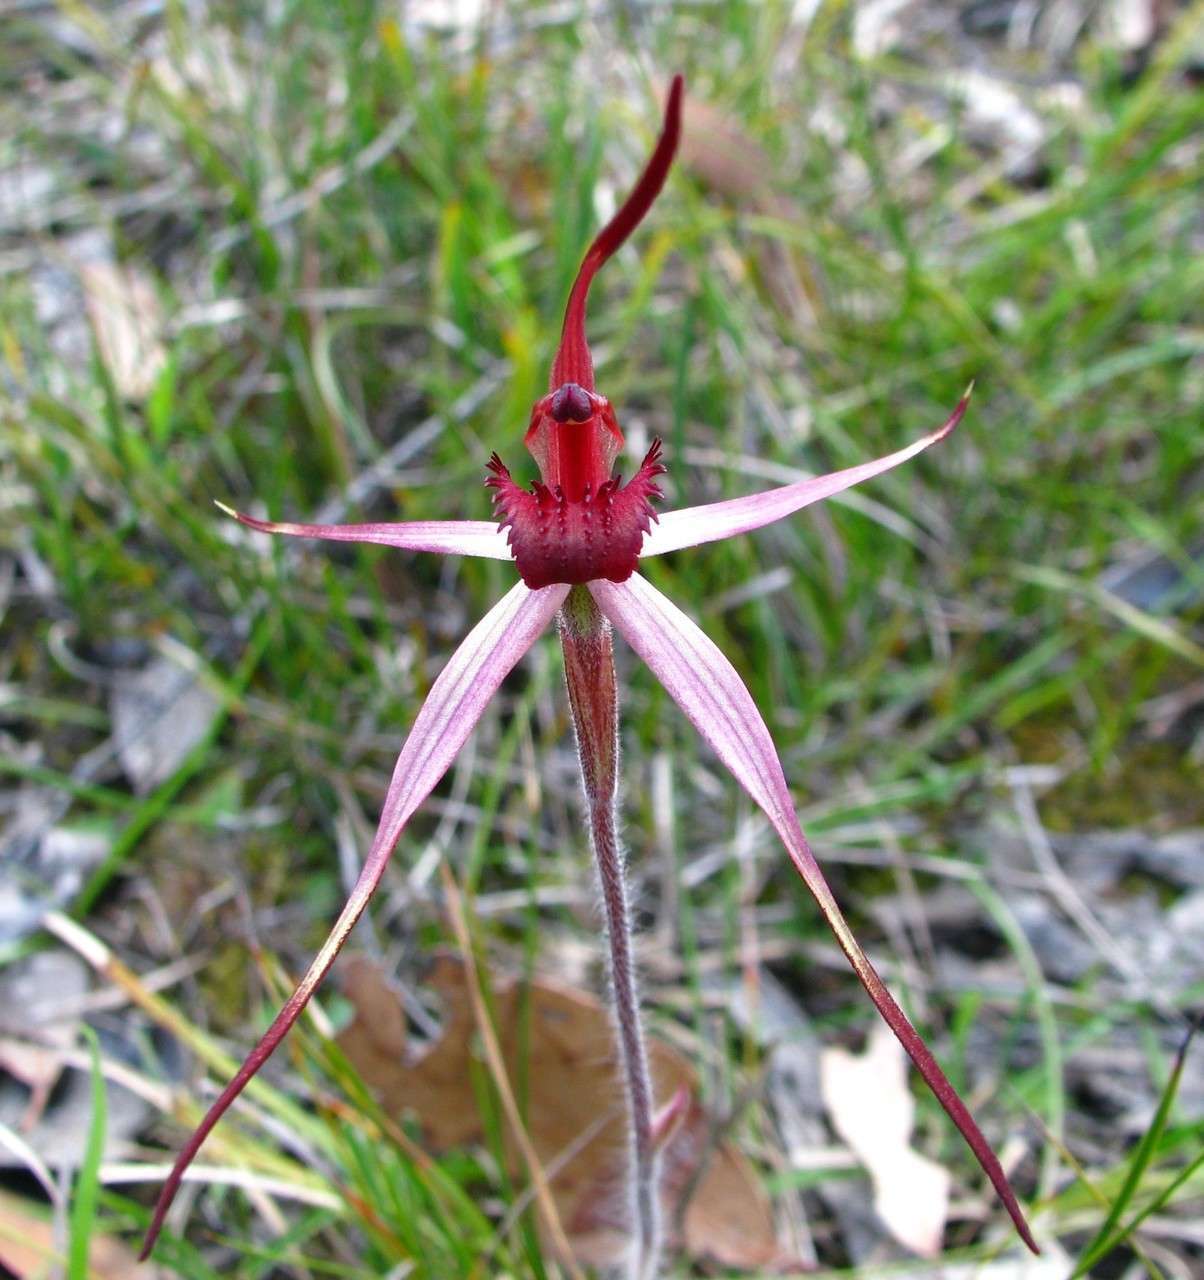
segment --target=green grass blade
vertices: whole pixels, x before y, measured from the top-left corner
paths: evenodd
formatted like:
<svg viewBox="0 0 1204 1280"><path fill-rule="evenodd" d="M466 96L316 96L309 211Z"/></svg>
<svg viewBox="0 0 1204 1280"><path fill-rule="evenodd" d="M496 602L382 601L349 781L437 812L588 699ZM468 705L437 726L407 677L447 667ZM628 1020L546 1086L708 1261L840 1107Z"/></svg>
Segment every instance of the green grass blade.
<svg viewBox="0 0 1204 1280"><path fill-rule="evenodd" d="M89 1280L89 1249L94 1228L100 1190L99 1171L104 1149L107 1120L107 1094L100 1063L99 1047L94 1031L85 1025L83 1030L89 1045L91 1060L91 1117L69 1217L70 1228L67 1275L68 1280Z"/></svg>
<svg viewBox="0 0 1204 1280"><path fill-rule="evenodd" d="M1102 1246L1101 1256L1124 1243L1144 1220L1171 1201L1178 1190L1189 1181L1204 1164L1204 1150L1149 1203L1145 1206Z"/></svg>
<svg viewBox="0 0 1204 1280"><path fill-rule="evenodd" d="M1094 1237L1085 1247L1070 1280L1083 1275L1097 1262L1125 1239L1154 1206L1148 1206L1120 1231L1115 1230L1124 1212L1140 1188L1143 1176L1150 1165L1166 1127L1181 1080L1187 1053L1200 1024L1194 1022L1184 1039L1150 1125L1133 1154L1127 1177L1107 1216ZM1191 1174L1199 1163L1199 1158L1164 1191L1156 1203L1164 1203L1175 1187Z"/></svg>

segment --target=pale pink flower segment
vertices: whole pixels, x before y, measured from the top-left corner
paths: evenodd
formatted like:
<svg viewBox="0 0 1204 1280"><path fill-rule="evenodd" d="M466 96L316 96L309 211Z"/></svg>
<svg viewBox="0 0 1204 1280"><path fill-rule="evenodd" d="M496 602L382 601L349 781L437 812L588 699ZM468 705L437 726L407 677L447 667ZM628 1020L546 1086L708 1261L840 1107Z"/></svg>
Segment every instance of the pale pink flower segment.
<svg viewBox="0 0 1204 1280"><path fill-rule="evenodd" d="M766 814L866 991L968 1143L1028 1246L1037 1251L1022 1211L992 1150L942 1070L883 983L850 931L799 825L778 755L753 699L729 660L688 617L636 572L639 559L753 531L902 464L949 435L965 413L968 392L939 429L895 453L851 468L741 498L655 515L651 503L662 495L655 481L664 470L658 441L627 486L611 474L624 442L611 404L597 392L584 325L589 286L599 267L621 246L643 218L664 184L681 136L682 77L672 82L658 145L632 193L588 249L569 298L548 394L536 404L524 441L540 468L541 478L528 493L517 484L495 453L488 466L497 522L461 521L320 525L268 522L222 508L248 527L268 533L378 544L409 550L513 560L521 580L472 630L433 685L396 762L377 831L360 875L329 936L295 991L183 1148L161 1193L142 1253L149 1254L186 1169L209 1132L295 1023L370 900L408 820L446 772L504 678L556 617L572 591L587 591L597 607L646 663L720 759Z"/></svg>

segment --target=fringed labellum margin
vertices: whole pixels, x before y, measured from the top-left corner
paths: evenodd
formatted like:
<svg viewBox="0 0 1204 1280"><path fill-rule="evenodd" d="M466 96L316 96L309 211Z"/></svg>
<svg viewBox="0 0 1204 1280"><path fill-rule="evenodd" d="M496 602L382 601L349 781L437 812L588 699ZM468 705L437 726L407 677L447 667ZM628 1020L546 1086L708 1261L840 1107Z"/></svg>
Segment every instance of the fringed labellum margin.
<svg viewBox="0 0 1204 1280"><path fill-rule="evenodd" d="M561 483L550 485L536 481L530 493L519 488L496 453L490 460L488 485L494 489L494 504L500 528L509 531L509 544L522 579L532 589L559 583L582 585L598 578L623 583L635 572L644 538L656 516L650 500L664 496L654 480L666 470L660 461L661 445L655 441L631 482L624 486L620 477L605 479L595 487L587 480L576 491L580 496L571 498Z"/></svg>

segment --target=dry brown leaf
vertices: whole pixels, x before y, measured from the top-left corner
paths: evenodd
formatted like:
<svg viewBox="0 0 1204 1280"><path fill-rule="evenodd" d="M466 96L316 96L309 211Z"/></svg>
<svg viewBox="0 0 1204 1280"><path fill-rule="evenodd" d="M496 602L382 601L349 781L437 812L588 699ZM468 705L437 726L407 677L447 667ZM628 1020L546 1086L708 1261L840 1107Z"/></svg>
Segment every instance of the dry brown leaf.
<svg viewBox="0 0 1204 1280"><path fill-rule="evenodd" d="M950 1177L946 1169L911 1149L910 1142L916 1104L907 1084L907 1057L893 1033L884 1025L872 1031L865 1052L858 1056L836 1047L821 1052L821 1093L834 1127L867 1169L874 1185L874 1208L895 1239L921 1256L932 1257L939 1253L949 1205Z"/></svg>
<svg viewBox="0 0 1204 1280"><path fill-rule="evenodd" d="M31 1133L42 1117L52 1093L62 1074L65 1052L74 1045L80 1020L78 1015L60 1016L61 1003L80 998L88 986L87 972L81 962L63 950L39 951L8 967L0 976L0 1067L0 1074L7 1073L29 1090L29 1098L16 1124L22 1135ZM0 1093L0 1121L10 1119L11 1101Z"/></svg>
<svg viewBox="0 0 1204 1280"><path fill-rule="evenodd" d="M0 1072L5 1072L30 1090L29 1099L16 1128L22 1133L27 1134L32 1131L44 1113L52 1092L62 1073L64 1059L61 1049L22 1041L0 1035Z"/></svg>
<svg viewBox="0 0 1204 1280"><path fill-rule="evenodd" d="M770 198L772 165L768 153L720 109L688 93L683 102L683 131L681 145L681 160L702 182L733 202L747 209L760 208Z"/></svg>
<svg viewBox="0 0 1204 1280"><path fill-rule="evenodd" d="M746 131L720 109L687 93L683 101L682 164L705 184L742 211L764 213L787 222L797 222L802 216L797 204L774 190L774 168L768 153L753 140ZM760 272L776 303L801 326L815 325L817 290L802 255L792 254L786 244L773 237L760 237L758 256Z"/></svg>
<svg viewBox="0 0 1204 1280"><path fill-rule="evenodd" d="M604 1266L623 1257L628 1241L623 1184L626 1167L624 1109L609 1013L592 995L544 980L523 984L494 976L492 990L497 1032L511 1080L528 1080L527 1127L533 1146L547 1173L558 1210L579 1263ZM355 1019L339 1039L342 1049L389 1113L415 1115L430 1145L439 1150L477 1140L483 1131L472 1084L475 1031L464 968L458 959L444 954L433 965L427 984L441 999L443 1026L438 1041L412 1050L398 998L374 963L355 956L345 966L344 989L355 1009ZM697 1099L697 1076L678 1052L655 1040L648 1047L661 1103L685 1087L691 1102L664 1150L664 1216L675 1245L694 1258L736 1268L769 1268L786 1264L775 1233L771 1207L754 1169L730 1142L712 1139L714 1124ZM516 1169L520 1163L513 1147L508 1151Z"/></svg>
<svg viewBox="0 0 1204 1280"><path fill-rule="evenodd" d="M63 1263L62 1252L55 1247L52 1222L34 1201L0 1190L0 1264L20 1280L47 1280L62 1274ZM132 1251L111 1237L95 1236L90 1240L88 1274L90 1280L155 1280L165 1274L157 1265L138 1263Z"/></svg>

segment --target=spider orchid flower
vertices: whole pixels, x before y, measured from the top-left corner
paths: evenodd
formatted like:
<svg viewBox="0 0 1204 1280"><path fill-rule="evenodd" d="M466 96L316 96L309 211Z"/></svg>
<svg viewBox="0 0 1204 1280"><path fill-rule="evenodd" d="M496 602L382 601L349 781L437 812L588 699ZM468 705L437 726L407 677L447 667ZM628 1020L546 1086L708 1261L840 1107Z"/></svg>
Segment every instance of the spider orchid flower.
<svg viewBox="0 0 1204 1280"><path fill-rule="evenodd" d="M589 288L598 268L630 237L663 187L680 139L683 84L679 75L670 87L660 138L636 186L587 251L569 297L548 394L535 404L524 442L542 473L530 491L522 490L495 453L488 463L496 520L323 525L269 522L222 508L241 523L261 532L513 561L521 578L472 630L437 678L400 752L366 862L332 930L298 986L182 1149L159 1197L142 1255L150 1253L186 1169L211 1130L297 1021L372 897L406 824L448 769L504 679L555 618L558 623L590 825L607 921L615 1006L630 1128L634 1276L654 1276L660 1244L656 1183L658 1149L672 1130L680 1099L657 1108L639 1019L622 854L616 831L618 720L612 633L616 629L649 667L726 767L765 813L863 987L969 1145L1029 1249L1038 1250L999 1162L963 1102L853 936L800 827L781 764L764 721L732 663L692 620L635 571L641 559L747 533L903 464L951 434L965 412L969 392L936 431L883 458L753 495L655 515L651 503L662 496L655 480L665 471L658 440L626 486L611 473L624 441L610 402L597 392L584 323Z"/></svg>

